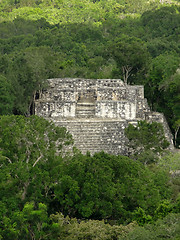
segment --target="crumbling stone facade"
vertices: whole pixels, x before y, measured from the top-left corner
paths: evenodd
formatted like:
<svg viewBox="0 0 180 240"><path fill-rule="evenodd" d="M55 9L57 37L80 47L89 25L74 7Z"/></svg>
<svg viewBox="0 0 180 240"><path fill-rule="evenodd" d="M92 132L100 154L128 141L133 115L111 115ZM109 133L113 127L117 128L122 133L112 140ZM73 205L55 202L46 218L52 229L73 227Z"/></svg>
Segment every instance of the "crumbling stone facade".
<svg viewBox="0 0 180 240"><path fill-rule="evenodd" d="M124 134L124 130L128 125L129 123L136 124L138 120L156 121L162 123L164 128L165 134L173 148L172 136L166 121L162 113L151 112L148 106L147 101L144 97L144 87L140 85L133 86L124 84L122 80L118 79L91 79L69 78L58 78L56 79L48 79L49 87L45 90L42 93L35 102L35 114L45 118L54 121L56 125L66 127L73 136L76 146L85 154L89 150L92 154L103 150L108 153L117 155L120 154L126 155L128 153L127 140Z"/></svg>

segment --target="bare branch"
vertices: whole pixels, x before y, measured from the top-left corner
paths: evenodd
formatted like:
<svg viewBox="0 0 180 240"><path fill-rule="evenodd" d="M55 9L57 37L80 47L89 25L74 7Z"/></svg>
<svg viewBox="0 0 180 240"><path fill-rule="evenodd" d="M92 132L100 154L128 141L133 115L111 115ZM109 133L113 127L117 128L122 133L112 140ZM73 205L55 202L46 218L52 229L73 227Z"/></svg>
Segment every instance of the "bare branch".
<svg viewBox="0 0 180 240"><path fill-rule="evenodd" d="M124 82L127 86L127 83L128 79L131 74L131 72L133 68L134 67L132 67L128 65L122 67L123 73Z"/></svg>
<svg viewBox="0 0 180 240"><path fill-rule="evenodd" d="M34 168L35 166L43 156L42 153L38 158L33 165Z"/></svg>
<svg viewBox="0 0 180 240"><path fill-rule="evenodd" d="M8 157L4 156L2 157L5 157L8 161L8 162L12 164L12 162Z"/></svg>

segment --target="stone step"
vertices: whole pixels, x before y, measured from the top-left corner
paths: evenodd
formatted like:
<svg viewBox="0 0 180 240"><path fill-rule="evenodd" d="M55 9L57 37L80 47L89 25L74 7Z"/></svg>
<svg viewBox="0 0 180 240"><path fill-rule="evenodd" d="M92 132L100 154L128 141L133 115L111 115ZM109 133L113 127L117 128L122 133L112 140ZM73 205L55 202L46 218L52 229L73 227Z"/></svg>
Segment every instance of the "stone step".
<svg viewBox="0 0 180 240"><path fill-rule="evenodd" d="M84 118L90 118L95 117L95 109L91 110L87 109L86 110L84 109L82 110L81 108L80 110L76 110L76 117L81 118L81 117Z"/></svg>
<svg viewBox="0 0 180 240"><path fill-rule="evenodd" d="M76 108L76 117L81 118L93 118L95 115L95 104L93 103L87 103L83 102L81 103L77 103Z"/></svg>
<svg viewBox="0 0 180 240"><path fill-rule="evenodd" d="M110 121L98 121L97 119L93 121L91 120L83 120L77 119L77 121L72 120L61 121L57 122L56 121L57 125L66 127L68 131L72 134L74 141L76 147L84 154L88 151L90 151L92 155L96 152L99 152L103 150L108 149L108 152L113 154L115 153L120 154L124 152L126 148L125 139L124 135L123 130L125 126L124 123L119 122L115 121L114 122Z"/></svg>
<svg viewBox="0 0 180 240"><path fill-rule="evenodd" d="M93 118L94 116L94 114L77 114L76 117L79 118L88 118L86 119L90 118Z"/></svg>

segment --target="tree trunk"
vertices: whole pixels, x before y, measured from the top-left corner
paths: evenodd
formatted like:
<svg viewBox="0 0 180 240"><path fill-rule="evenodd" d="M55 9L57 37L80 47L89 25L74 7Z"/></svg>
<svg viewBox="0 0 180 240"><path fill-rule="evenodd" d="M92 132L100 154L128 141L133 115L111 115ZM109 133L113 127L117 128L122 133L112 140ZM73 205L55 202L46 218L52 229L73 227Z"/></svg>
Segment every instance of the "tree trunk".
<svg viewBox="0 0 180 240"><path fill-rule="evenodd" d="M174 140L175 147L177 143L177 141L176 143L177 139L177 135L179 131L180 127L179 125L175 131Z"/></svg>
<svg viewBox="0 0 180 240"><path fill-rule="evenodd" d="M128 83L128 79L131 74L132 68L133 67L127 65L122 67L123 73L123 77L125 85L129 84Z"/></svg>

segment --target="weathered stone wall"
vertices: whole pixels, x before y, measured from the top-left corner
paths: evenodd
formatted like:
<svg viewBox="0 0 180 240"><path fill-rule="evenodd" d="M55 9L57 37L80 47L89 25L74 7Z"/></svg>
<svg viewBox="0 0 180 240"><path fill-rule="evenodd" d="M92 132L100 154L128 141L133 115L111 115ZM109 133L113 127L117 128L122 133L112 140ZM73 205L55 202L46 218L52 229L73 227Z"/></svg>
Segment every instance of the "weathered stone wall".
<svg viewBox="0 0 180 240"><path fill-rule="evenodd" d="M54 121L56 125L65 126L72 134L75 141L75 145L85 154L88 150L92 153L98 152L102 150L112 154L127 154L128 150L126 145L127 141L124 135L124 130L128 125L128 123L132 123L136 124L138 120L158 121L163 124L168 140L172 142L172 137L165 119L163 115L159 113L154 113L150 111L146 100L144 97L144 86L127 86L119 79L89 79L67 78L63 79L59 78L57 79L48 79L49 85L48 89L43 91L39 99L36 100L35 105L35 114L36 114L50 120Z"/></svg>
<svg viewBox="0 0 180 240"><path fill-rule="evenodd" d="M44 91L39 101L36 101L36 113L44 117L76 117L76 108L82 108L85 112L89 110L94 110L94 116L91 115L91 117L110 118L133 119L137 118L137 116L144 119L144 109L147 109L147 104L144 98L144 91L143 86L125 86L121 80L117 79L94 80L90 79L49 79L49 86L48 90ZM79 117L84 117L88 118L88 114L85 114Z"/></svg>

